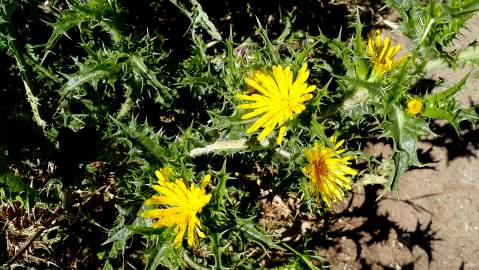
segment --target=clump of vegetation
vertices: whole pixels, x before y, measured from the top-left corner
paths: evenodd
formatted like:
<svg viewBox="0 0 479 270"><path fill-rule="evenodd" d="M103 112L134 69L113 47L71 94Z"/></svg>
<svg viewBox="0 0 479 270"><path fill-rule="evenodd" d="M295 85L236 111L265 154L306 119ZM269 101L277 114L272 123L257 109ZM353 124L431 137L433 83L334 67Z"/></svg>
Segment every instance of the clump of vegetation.
<svg viewBox="0 0 479 270"><path fill-rule="evenodd" d="M418 86L429 71L439 68L478 64L479 50L476 43L458 51L447 50L466 22L479 8L477 1L385 1L386 10L398 10L402 20L393 27L409 39L410 44L394 44L389 32L372 20L369 13L355 7L337 24L328 26L326 19L339 10L340 4L310 1L293 2L282 7L283 12L264 3L215 3L192 1L122 1L118 0L50 1L5 0L0 3L0 46L2 91L0 95L0 185L2 204L1 224L16 235L9 237L0 260L5 265L60 268L75 267L114 269L136 268L155 269L249 269L258 267L281 269L316 269L327 265L327 260L317 253L311 234L306 233L293 242L282 234L285 230L266 230L259 220L266 210L261 202L278 196L291 199L301 214L315 214L320 220L364 176L377 174L380 167L387 176L382 195L398 191L399 177L412 166L421 166L417 156L416 145L419 139L432 133L429 126L435 119L445 119L460 136L461 124L478 120L474 108L461 108L455 96L468 80L468 74L457 84L435 92L419 91ZM372 138L382 138L393 147L392 159L379 161L362 152L362 146ZM323 10L321 16L309 14L313 5ZM219 14L211 5L222 5L225 14Z"/></svg>

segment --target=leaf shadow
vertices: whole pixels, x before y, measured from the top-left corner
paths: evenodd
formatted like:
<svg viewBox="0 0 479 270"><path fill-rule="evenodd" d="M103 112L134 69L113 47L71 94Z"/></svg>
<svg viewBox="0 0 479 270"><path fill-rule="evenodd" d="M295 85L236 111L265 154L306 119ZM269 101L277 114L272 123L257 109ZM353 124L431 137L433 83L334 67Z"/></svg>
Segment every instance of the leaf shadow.
<svg viewBox="0 0 479 270"><path fill-rule="evenodd" d="M445 148L447 152L447 166L453 160L457 158L463 157L472 158L477 158L475 151L479 149L479 129L469 123L461 123L461 136L458 136L450 124L446 124L444 125L436 121L430 126L432 132L438 135L437 137L423 141L430 143L435 146Z"/></svg>
<svg viewBox="0 0 479 270"><path fill-rule="evenodd" d="M364 194L354 193L347 206L343 210L338 213L329 213L324 217L325 221L325 226L324 231L328 232L326 240L322 232L314 233L309 236L312 240L309 244L313 248L326 249L330 248L341 249L341 244L345 239L350 240L354 243L355 249L354 260L360 263L362 269L369 269L381 262L371 263L363 257L363 252L375 245L383 245L390 241L397 241L412 254L413 249L417 247L424 251L427 256L428 264L432 263L433 257L433 249L432 244L436 241L441 241L433 227L432 220L426 223L417 222L415 230L408 230L402 227L395 221L391 217L388 213L382 214L379 210L379 205L377 201L377 195L380 191L382 187L379 185L369 185L364 187ZM418 212L426 212L432 215L432 213L423 207L414 202L417 198L413 198L409 200L399 200L398 202L403 203L411 207ZM411 269L414 265L414 261L399 266L403 269ZM358 195L365 200L359 205L353 202ZM429 194L420 198L441 195L439 194ZM382 268L387 269L388 265L381 265ZM343 226L346 222L347 226Z"/></svg>

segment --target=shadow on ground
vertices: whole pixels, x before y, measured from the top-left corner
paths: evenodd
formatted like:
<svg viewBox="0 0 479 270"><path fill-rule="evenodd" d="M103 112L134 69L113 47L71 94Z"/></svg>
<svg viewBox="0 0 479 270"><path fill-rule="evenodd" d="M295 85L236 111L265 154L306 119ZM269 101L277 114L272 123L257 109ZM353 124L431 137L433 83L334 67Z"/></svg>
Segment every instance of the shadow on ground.
<svg viewBox="0 0 479 270"><path fill-rule="evenodd" d="M369 256L365 256L365 253L374 252L376 246L380 248L385 245L392 246L392 252L409 253L408 257L402 254L402 259L395 261L394 264L402 269L413 269L415 263L420 256L414 258L413 249L420 248L426 255L429 264L433 259L433 241L441 241L432 225L432 221L417 224L414 230L405 229L391 219L387 213L381 214L379 210L379 205L377 201L378 195L382 188L380 185L364 186L364 193L354 193L347 206L338 213L327 215L324 231L329 231L325 240L323 232L311 236L312 240L311 247L328 252L334 250L332 254L337 256L342 253L349 253L351 262L343 262L347 265L354 263L361 269L369 269L373 267L380 267L384 269L394 269L390 263L384 261L394 260L395 254L389 254L388 258L380 258L383 254L377 254L376 258ZM415 203L414 200L437 195L439 194L431 194L420 198L414 198L407 200L397 200L420 212L429 212L428 210ZM358 200L363 202L358 204Z"/></svg>
<svg viewBox="0 0 479 270"><path fill-rule="evenodd" d="M438 135L436 138L426 141L437 147L442 147L447 150L448 166L449 162L459 157L477 158L475 151L479 149L479 129L475 128L468 123L464 123L464 125L461 125L461 136L458 136L450 124L442 125L435 123L431 126L431 130Z"/></svg>

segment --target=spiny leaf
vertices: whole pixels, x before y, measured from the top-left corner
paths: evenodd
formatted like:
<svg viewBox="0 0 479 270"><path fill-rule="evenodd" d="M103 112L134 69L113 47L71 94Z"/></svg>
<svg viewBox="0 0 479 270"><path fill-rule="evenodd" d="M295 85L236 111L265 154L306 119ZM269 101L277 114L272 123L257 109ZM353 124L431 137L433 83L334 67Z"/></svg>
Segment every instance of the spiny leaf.
<svg viewBox="0 0 479 270"><path fill-rule="evenodd" d="M211 35L212 38L219 41L222 40L221 36L214 25L209 19L207 14L203 10L201 5L198 1L194 0L189 1L192 6L193 11L189 11L184 5L180 3L176 0L170 0L170 2L179 8L181 12L182 12L190 19L192 24L191 30L194 36L195 34L195 29L199 26L203 28L207 33Z"/></svg>
<svg viewBox="0 0 479 270"><path fill-rule="evenodd" d="M62 96L65 96L69 94L72 90L76 89L80 86L87 82L91 84L96 88L96 84L97 85L99 80L106 78L108 78L111 74L109 71L105 70L97 70L91 69L93 70L87 71L84 73L73 75L64 75L66 76L68 80L64 86L61 92L63 93Z"/></svg>
<svg viewBox="0 0 479 270"><path fill-rule="evenodd" d="M464 1L464 2L465 3L460 6L446 7L447 11L448 10L452 17L459 17L464 15L473 13L479 10L479 2L477 1Z"/></svg>
<svg viewBox="0 0 479 270"><path fill-rule="evenodd" d="M428 95L423 98L426 103L430 103L443 101L449 98L461 90L462 90L470 74L471 73L468 73L456 84L448 89L447 90L432 94Z"/></svg>
<svg viewBox="0 0 479 270"><path fill-rule="evenodd" d="M228 195L228 190L226 184L227 181L234 178L230 176L226 169L226 157L222 167L220 171L216 173L216 178L218 179L218 183L215 189L214 190L214 201L218 203L223 210L225 208L224 204L225 202L224 197Z"/></svg>
<svg viewBox="0 0 479 270"><path fill-rule="evenodd" d="M157 160L155 161L163 164L167 164L166 153L168 152L164 147L160 146L162 139L162 131L154 132L152 128L147 125L146 123L142 125L138 125L134 119L127 125L124 124L112 117L110 117L114 124L119 127L119 133L125 136L132 142L134 146L138 147L144 151L147 155L151 155Z"/></svg>
<svg viewBox="0 0 479 270"><path fill-rule="evenodd" d="M266 29L262 27L261 23L257 19L258 26L258 30L261 37L265 46L265 52L270 59L271 60L271 64L274 65L281 64L281 58L277 48L273 44L270 40L267 33Z"/></svg>
<svg viewBox="0 0 479 270"><path fill-rule="evenodd" d="M159 234L165 231L165 229L164 227L158 228L148 227L130 226L126 227L133 233L135 234L148 235L154 235Z"/></svg>
<svg viewBox="0 0 479 270"><path fill-rule="evenodd" d="M258 228L250 220L238 218L236 220L237 223L235 227L237 229L247 238L263 247L264 250L266 251L272 248L280 250L284 250L284 248L275 243L272 236L264 232Z"/></svg>
<svg viewBox="0 0 479 270"><path fill-rule="evenodd" d="M464 78L456 84L448 89L447 90L425 96L424 98L425 108L421 114L426 117L437 119L446 119L451 124L452 124L458 136L460 135L459 124L463 121L475 122L478 118L477 114L472 110L462 109L458 107L458 103L454 96L458 92L463 88L470 74L466 74Z"/></svg>
<svg viewBox="0 0 479 270"><path fill-rule="evenodd" d="M426 122L421 117L413 117L405 113L402 109L397 106L392 106L392 110L388 116L389 118L378 127L384 131L381 137L387 137L393 139L395 152L393 160L395 164L395 171L391 177L388 187L396 190L397 188L399 177L411 166L421 166L417 158L416 147L416 143L421 136L428 134L431 132Z"/></svg>
<svg viewBox="0 0 479 270"><path fill-rule="evenodd" d="M102 245L105 245L112 242L119 242L123 243L123 247L128 238L130 237L131 233L129 229L127 228L123 228L121 229L115 233L105 241Z"/></svg>
<svg viewBox="0 0 479 270"><path fill-rule="evenodd" d="M141 58L137 56L134 55L129 58L129 62L134 70L143 76L148 79L149 83L161 91L163 97L168 97L166 98L171 99L172 97L170 93L170 89L158 81L158 80L155 75L155 73L146 66Z"/></svg>
<svg viewBox="0 0 479 270"><path fill-rule="evenodd" d="M173 241L169 241L169 243L165 243L165 241L159 241L151 248L145 252L145 255L147 260L147 264L144 270L151 270L158 269L160 265L166 267L169 269L174 269L178 267L178 250L173 246ZM164 239L169 239L169 237L161 237Z"/></svg>
<svg viewBox="0 0 479 270"><path fill-rule="evenodd" d="M127 55L123 53L109 53L109 51L106 55L110 57L103 61L102 60L98 61L90 59L83 63L82 63L77 60L75 64L80 68L77 73L70 75L63 75L67 78L67 82L64 85L61 91L62 96L64 97L68 95L73 91L76 90L85 83L89 83L91 85L96 89L98 84L100 80L106 80L112 83L117 80L116 76L122 69L124 64L121 58L125 58Z"/></svg>
<svg viewBox="0 0 479 270"><path fill-rule="evenodd" d="M113 38L117 41L121 38L118 27L119 22L117 19L117 12L116 5L114 5L114 1L100 0L88 0L85 4L77 3L70 6L68 10L61 12L60 17L57 21L52 24L53 28L53 31L49 39L45 45L45 50L49 51L63 35L66 35L67 31L76 26L80 26L84 22L90 23L92 25L98 24L103 27L103 29L111 33Z"/></svg>

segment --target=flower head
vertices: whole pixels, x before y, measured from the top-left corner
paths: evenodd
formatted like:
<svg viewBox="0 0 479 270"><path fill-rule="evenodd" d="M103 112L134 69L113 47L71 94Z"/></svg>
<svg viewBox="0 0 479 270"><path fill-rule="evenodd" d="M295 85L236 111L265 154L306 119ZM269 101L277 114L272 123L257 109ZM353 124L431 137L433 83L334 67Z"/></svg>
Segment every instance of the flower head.
<svg viewBox="0 0 479 270"><path fill-rule="evenodd" d="M372 63L373 67L373 71L377 77L381 77L387 73L388 73L405 62L409 56L409 54L396 61L395 62L394 58L400 48L399 44L395 46L390 43L390 38L386 37L382 43L381 41L380 30L375 30L376 35L371 34L368 39L368 53Z"/></svg>
<svg viewBox="0 0 479 270"><path fill-rule="evenodd" d="M407 106L406 111L412 115L416 115L420 113L422 111L424 104L424 102L419 98L412 98L414 99L409 99L407 102Z"/></svg>
<svg viewBox="0 0 479 270"><path fill-rule="evenodd" d="M348 161L355 158L352 156L339 157L339 155L346 151L345 149L340 149L345 140L342 140L336 143L336 137L332 136L330 139L333 148L326 147L319 143L315 143L313 148L303 150L309 164L303 168L304 173L310 178L310 191L312 195L319 197L319 194L328 207L330 207L332 202L340 201L344 195L342 188L351 189L351 180L347 175L356 175L358 171L347 166L351 163Z"/></svg>
<svg viewBox="0 0 479 270"><path fill-rule="evenodd" d="M174 242L176 247L180 247L186 230L189 246L198 246L198 237L205 238L204 233L200 230L201 224L197 216L209 202L211 198L211 194L206 194L205 188L211 178L211 175L206 175L203 180L201 185L197 187L192 183L189 190L181 178L171 183L162 171L155 171L158 181L158 185L152 185L153 189L157 191L160 195L154 195L145 201L145 205L149 206L154 205L158 205L171 206L163 208L146 210L140 214L146 218L159 219L151 226L155 228L176 226L175 229L176 236Z"/></svg>
<svg viewBox="0 0 479 270"><path fill-rule="evenodd" d="M273 66L273 77L262 72L255 72L252 78L245 78L246 85L247 84L259 92L246 95L247 94L237 94L237 98L247 101L254 101L254 103L239 104L237 108L244 109L252 109L253 111L242 116L242 119L249 119L261 115L247 131L248 134L257 131L260 127L262 130L258 136L258 141L271 134L277 125L280 128L277 140L277 144L281 144L286 131L285 122L294 118L296 114L301 113L305 108L304 103L313 97L312 93L316 88L315 84L309 86L305 83L309 76L309 72L307 69L307 64L303 64L293 82L293 73L289 67L283 68L281 65Z"/></svg>

